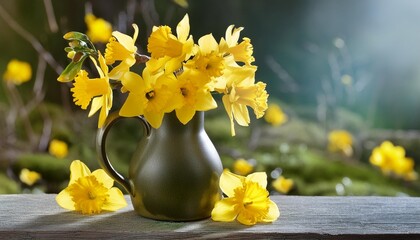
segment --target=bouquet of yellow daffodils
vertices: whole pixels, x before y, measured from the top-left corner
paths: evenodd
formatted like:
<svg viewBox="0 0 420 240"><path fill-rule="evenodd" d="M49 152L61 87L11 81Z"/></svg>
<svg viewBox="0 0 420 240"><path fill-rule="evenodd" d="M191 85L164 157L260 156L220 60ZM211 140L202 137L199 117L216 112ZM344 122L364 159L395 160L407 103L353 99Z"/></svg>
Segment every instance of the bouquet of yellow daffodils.
<svg viewBox="0 0 420 240"><path fill-rule="evenodd" d="M153 128L159 128L165 113L175 111L177 118L184 124L188 123L197 111L205 111L216 108L217 104L213 97L213 93L223 94L222 101L231 123L231 134L235 135L234 124L235 120L239 125L246 126L250 123L248 107L252 108L257 118L262 117L267 107L267 101L268 95L265 89L266 83L255 81L256 66L252 65L254 61L252 45L249 38L244 38L239 42L240 33L244 28L236 28L232 25L227 28L225 37L217 42L211 33L199 38L197 44L189 33L190 29L188 14L176 26L176 37L172 32L171 28L167 26L154 27L152 32L148 39L147 49L149 54L145 55L138 53L135 43L139 32L137 25L133 24L134 32L132 37L117 31L113 32L103 54L98 51L86 35L78 32L70 32L64 35L65 39L69 41L69 46L65 49L72 61L57 79L61 82L75 81L71 89L75 104L86 110L90 104L89 117L100 110L98 127L102 126L113 103L112 89L117 86L124 93L129 93L119 112L121 116L129 117L143 115ZM90 59L96 67L97 73L97 78L90 78L88 72L81 67L86 59ZM132 71L133 66L140 63L145 64L142 74Z"/></svg>

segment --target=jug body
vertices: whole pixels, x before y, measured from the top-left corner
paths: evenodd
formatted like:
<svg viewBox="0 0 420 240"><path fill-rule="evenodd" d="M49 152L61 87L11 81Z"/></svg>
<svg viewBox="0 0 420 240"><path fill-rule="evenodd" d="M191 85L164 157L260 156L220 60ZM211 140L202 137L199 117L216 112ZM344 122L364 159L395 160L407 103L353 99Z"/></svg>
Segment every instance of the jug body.
<svg viewBox="0 0 420 240"><path fill-rule="evenodd" d="M223 169L221 161L217 151L204 129L204 112L197 112L191 121L184 125L177 118L174 111L165 115L161 127L157 129L151 129L150 135L142 140L132 158L129 170L128 179L123 178L123 184L130 193L133 206L136 212L142 216L159 220L182 221L196 220L209 217L215 203L222 197L219 188L219 177Z"/></svg>

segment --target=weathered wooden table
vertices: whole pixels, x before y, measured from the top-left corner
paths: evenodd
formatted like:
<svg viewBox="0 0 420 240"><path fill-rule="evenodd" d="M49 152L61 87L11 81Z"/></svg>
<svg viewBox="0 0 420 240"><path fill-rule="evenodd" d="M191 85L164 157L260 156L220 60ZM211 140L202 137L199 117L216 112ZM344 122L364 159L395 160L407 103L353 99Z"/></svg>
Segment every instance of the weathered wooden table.
<svg viewBox="0 0 420 240"><path fill-rule="evenodd" d="M34 195L23 194L21 195L0 195L0 239L137 239L268 239L420 239L420 198L403 197L399 198L377 197L320 197L276 196L272 197L281 210L281 217L275 222L271 224L259 224L250 227L244 226L236 222L226 223L214 222L209 219L192 222L165 222L146 219L135 214L130 202L128 207L116 212L108 212L97 215L83 215L60 208L55 201L55 195L50 194Z"/></svg>

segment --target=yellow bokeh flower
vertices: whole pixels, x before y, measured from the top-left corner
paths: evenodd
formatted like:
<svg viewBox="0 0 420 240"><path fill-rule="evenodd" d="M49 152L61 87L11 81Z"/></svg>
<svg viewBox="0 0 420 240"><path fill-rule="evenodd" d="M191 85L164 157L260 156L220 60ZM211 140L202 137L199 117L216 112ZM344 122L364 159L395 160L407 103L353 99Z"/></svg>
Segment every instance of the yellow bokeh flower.
<svg viewBox="0 0 420 240"><path fill-rule="evenodd" d="M380 168L384 174L389 175L394 175L402 178L409 181L417 179L418 175L414 169L414 163L413 159L405 157L405 149L400 146L394 146L390 141L384 141L381 145L373 149L372 153L369 159L371 164Z"/></svg>
<svg viewBox="0 0 420 240"><path fill-rule="evenodd" d="M273 188L277 191L281 193L286 194L292 189L294 185L294 181L292 179L288 179L282 176L280 176L280 177L273 181L272 184Z"/></svg>
<svg viewBox="0 0 420 240"><path fill-rule="evenodd" d="M93 14L89 13L85 16L85 22L87 26L87 33L86 33L92 42L97 43L97 42L106 43L108 42L112 35L112 27L110 23L105 20L104 19L95 17Z"/></svg>
<svg viewBox="0 0 420 240"><path fill-rule="evenodd" d="M235 160L235 162L233 164L233 172L240 175L244 176L252 172L253 168L253 165L248 161L242 158Z"/></svg>
<svg viewBox="0 0 420 240"><path fill-rule="evenodd" d="M267 183L267 175L263 172L256 172L245 177L231 173L227 170L224 170L220 178L220 188L227 197L217 202L211 214L211 218L215 221L229 222L237 219L238 222L247 225L253 225L259 222L273 222L280 216L280 212L276 204L269 198L269 194L266 189Z"/></svg>
<svg viewBox="0 0 420 240"><path fill-rule="evenodd" d="M30 171L29 169L25 168L23 168L20 173L19 176L20 181L24 183L29 186L31 186L33 185L42 178L41 174L35 171Z"/></svg>
<svg viewBox="0 0 420 240"><path fill-rule="evenodd" d="M7 65L6 71L3 75L3 79L8 82L10 82L16 85L19 85L30 80L32 76L32 70L31 65L27 62L21 61L14 59L12 59Z"/></svg>
<svg viewBox="0 0 420 240"><path fill-rule="evenodd" d="M83 214L92 214L99 213L102 211L115 211L128 205L121 191L117 187L113 187L114 181L101 169L96 170L92 173L86 165L79 160L76 160L71 163L70 170L70 180L69 185L56 196L56 202L62 207L69 210L73 210L81 212Z"/></svg>
<svg viewBox="0 0 420 240"><path fill-rule="evenodd" d="M68 146L66 142L55 139L54 139L50 142L49 149L49 153L54 156L58 158L65 158L68 154Z"/></svg>
<svg viewBox="0 0 420 240"><path fill-rule="evenodd" d="M343 130L334 130L329 133L328 138L328 150L332 152L338 152L342 153L347 156L351 156L353 154L353 150L352 146L353 142L353 138L351 134L347 131Z"/></svg>
<svg viewBox="0 0 420 240"><path fill-rule="evenodd" d="M99 67L95 59L91 58L95 65L100 77L92 79L88 78L88 74L85 70L81 70L75 78L74 87L70 89L73 94L74 101L76 105L81 106L82 109L86 109L92 100L91 108L89 113L89 117L96 113L100 108L101 110L98 122L98 127L102 127L108 114L108 113L112 106L112 90L109 83L108 68L103 57L100 52L98 52L99 58Z"/></svg>
<svg viewBox="0 0 420 240"><path fill-rule="evenodd" d="M109 74L111 79L119 79L124 73L128 71L130 67L134 65L136 61L135 55L137 51L137 47L135 45L139 30L137 25L133 23L134 32L133 37L128 36L128 35L115 31L112 33L113 37L112 36L106 46L105 55L106 65L112 65L117 61L121 62L113 68Z"/></svg>
<svg viewBox="0 0 420 240"><path fill-rule="evenodd" d="M274 126L279 126L286 122L288 119L287 115L286 115L278 104L269 104L265 114L264 117L265 121L269 123Z"/></svg>

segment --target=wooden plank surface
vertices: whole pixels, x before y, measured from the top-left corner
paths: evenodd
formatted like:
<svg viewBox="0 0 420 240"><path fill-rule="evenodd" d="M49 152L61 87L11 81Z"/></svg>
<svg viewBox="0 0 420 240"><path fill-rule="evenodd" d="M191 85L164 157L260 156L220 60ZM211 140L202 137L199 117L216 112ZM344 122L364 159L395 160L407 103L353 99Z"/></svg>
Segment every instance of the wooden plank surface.
<svg viewBox="0 0 420 240"><path fill-rule="evenodd" d="M107 212L102 214L89 216L67 211L59 207L54 200L55 195L51 194L32 195L26 194L17 195L0 195L0 239L75 239L79 238L88 239L215 239L223 238L228 239L420 239L420 198L402 197L398 198L378 197L312 197L290 196L273 196L272 198L278 205L281 211L281 217L275 222L271 224L259 224L250 227L244 226L236 222L228 223L213 222L209 219L192 222L166 222L147 219L135 214L129 201L129 206L116 212Z"/></svg>

